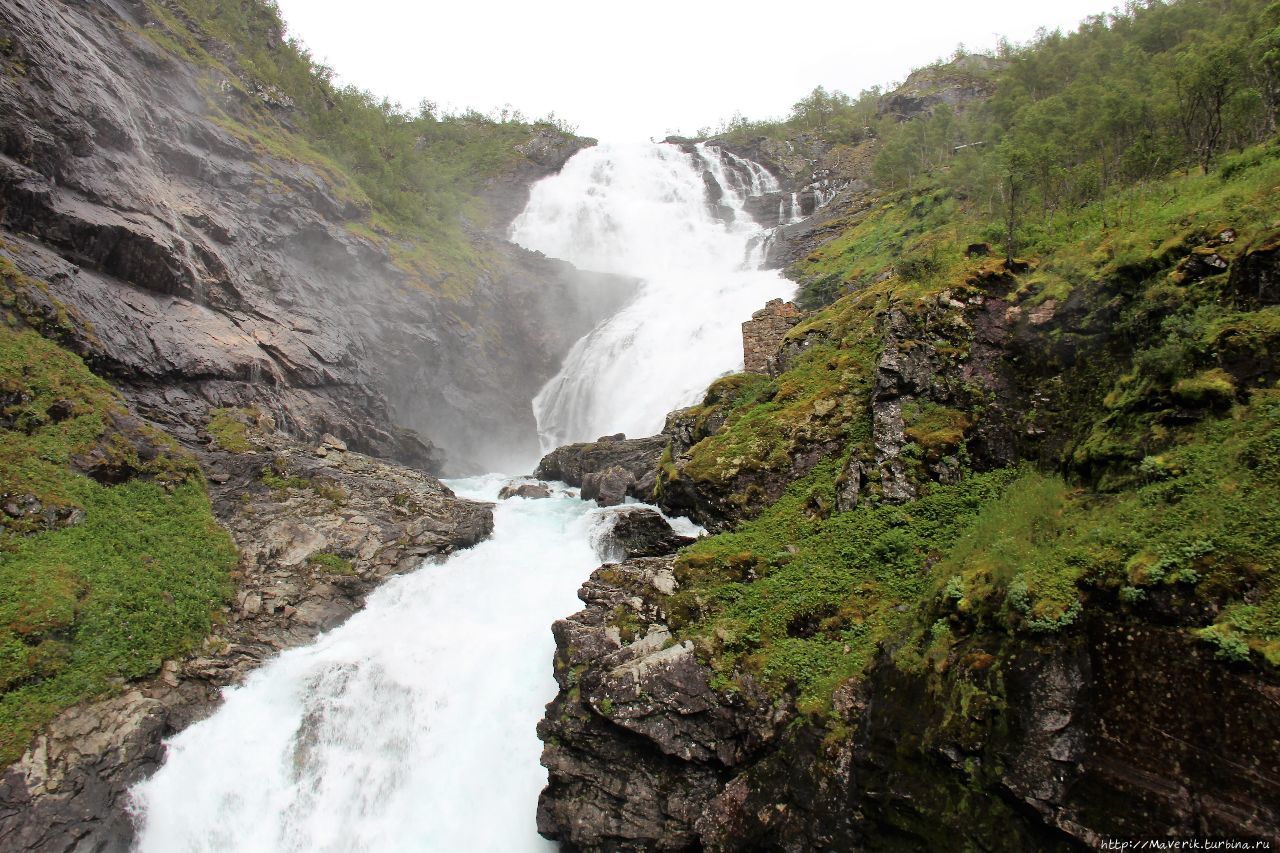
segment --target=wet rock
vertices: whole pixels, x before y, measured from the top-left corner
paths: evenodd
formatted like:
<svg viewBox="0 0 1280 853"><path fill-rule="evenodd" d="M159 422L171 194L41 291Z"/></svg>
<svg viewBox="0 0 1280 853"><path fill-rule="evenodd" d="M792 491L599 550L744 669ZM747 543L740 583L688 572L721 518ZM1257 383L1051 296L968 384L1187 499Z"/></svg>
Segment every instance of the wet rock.
<svg viewBox="0 0 1280 853"><path fill-rule="evenodd" d="M581 495L584 500L593 500L601 506L614 506L623 503L626 497L635 490L637 483L634 473L620 465L612 465L601 470L585 474L582 479Z"/></svg>
<svg viewBox="0 0 1280 853"><path fill-rule="evenodd" d="M591 142L541 127L513 149L509 164L488 179L480 194L491 227L468 226L467 237L486 258L484 269L446 295L430 275L402 271L384 247L347 229L370 212L344 196L312 162L265 153L217 119L255 127L264 105L286 118L293 109L275 88L258 83L229 49L217 59L251 91L210 81L206 67L166 52L142 33L158 25L146 3L88 4L7 3L0 7L0 32L22 52L22 73L9 74L0 92L0 232L4 255L41 284L21 293L22 314L55 328L75 350L118 379L146 417L196 427L211 407L261 406L298 437L312 442L327 432L356 449L434 471L446 465L445 445L454 468L498 469L537 450L530 397L556 371L572 343L628 298L633 287L623 278L585 273L508 243L505 231L537 182ZM491 331L484 344L469 330L478 324Z"/></svg>
<svg viewBox="0 0 1280 853"><path fill-rule="evenodd" d="M775 739L792 715L788 706L777 706L746 676L740 692L722 693L711 687L712 673L698 661L689 642L675 642L663 620L666 601L677 589L670 558L633 560L598 570L578 593L587 608L552 627L557 643L556 674L561 690L537 729L545 744L542 760L550 779L539 800L538 829L542 834L577 849L656 850L696 849L698 836L695 825L712 798L737 767Z"/></svg>
<svg viewBox="0 0 1280 853"><path fill-rule="evenodd" d="M588 475L601 472L611 467L621 468L629 472L634 482L628 484L626 495L644 501L651 497L657 463L667 443L667 438L663 434L637 439L627 439L619 434L602 437L595 442L562 446L546 455L540 462L533 476L543 480L559 480L574 486L585 486L584 480Z"/></svg>
<svg viewBox="0 0 1280 853"><path fill-rule="evenodd" d="M540 499L549 498L551 493L546 485L539 483L526 483L517 485L508 485L501 488L498 496L499 500L505 500L515 497L530 499Z"/></svg>
<svg viewBox="0 0 1280 853"><path fill-rule="evenodd" d="M601 543L610 560L618 561L638 557L656 557L671 554L680 548L692 543L695 539L677 534L663 516L655 510L643 507L632 507L618 510L613 516L611 524Z"/></svg>

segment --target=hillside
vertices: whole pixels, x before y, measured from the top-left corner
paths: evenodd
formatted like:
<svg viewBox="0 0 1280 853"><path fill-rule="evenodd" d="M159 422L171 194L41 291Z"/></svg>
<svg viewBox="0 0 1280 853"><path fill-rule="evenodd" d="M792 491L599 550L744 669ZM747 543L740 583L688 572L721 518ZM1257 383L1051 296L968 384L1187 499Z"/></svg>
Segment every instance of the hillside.
<svg viewBox="0 0 1280 853"><path fill-rule="evenodd" d="M282 39L277 14L262 3L136 3L89 9L60 4L4 8L3 218L5 254L24 272L50 288L25 295L32 311L67 315L66 343L126 389L147 416L180 429L198 429L208 407L259 404L300 437L332 433L356 447L434 469L487 469L537 452L529 400L571 344L621 296L621 283L612 286L506 244L503 231L533 180L553 171L587 143L549 126L495 121L478 116L409 118L356 92L333 87L325 73Z"/></svg>
<svg viewBox="0 0 1280 853"><path fill-rule="evenodd" d="M718 533L671 556L602 567L581 592L587 609L557 624L559 696L540 727L551 777L538 814L541 831L578 849L1087 849L1107 838L1212 836L1277 840L1280 625L1277 336L1280 157L1269 85L1280 11L1275 5L1151 4L997 56L925 68L895 92L806 98L788 122L738 125L712 141L771 166L812 216L786 228L774 255L801 284L799 316L761 373L731 375L711 386L702 405L670 414L662 438L558 451L592 473L643 450L657 477L651 496L669 513L687 514ZM1223 103L1245 104L1214 145L1184 134L1177 107L1183 72L1207 51L1234 59ZM1119 114L1160 116L1089 147L1082 89L1132 97ZM1060 116L1058 139L1035 124L1037 117ZM1125 170L1152 145L1168 155ZM1059 147L1026 155L1031 142Z"/></svg>

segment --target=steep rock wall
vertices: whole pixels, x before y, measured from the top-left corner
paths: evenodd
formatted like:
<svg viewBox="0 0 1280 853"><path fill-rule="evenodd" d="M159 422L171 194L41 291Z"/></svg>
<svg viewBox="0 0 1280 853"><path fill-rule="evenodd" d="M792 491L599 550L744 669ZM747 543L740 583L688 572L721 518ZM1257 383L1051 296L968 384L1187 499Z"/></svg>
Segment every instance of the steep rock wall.
<svg viewBox="0 0 1280 853"><path fill-rule="evenodd" d="M261 404L297 435L334 433L364 450L432 469L486 469L537 457L530 400L574 340L625 298L625 282L586 274L504 242L505 224L523 204L530 182L555 171L587 141L539 134L513 153L513 165L481 194L491 214L467 230L478 260L471 280L412 272L397 259L392 239L377 239L364 225L370 214L316 161L253 144L226 116L245 118L242 93L209 71L160 48L146 33L154 24L144 3L77 4L6 1L0 5L4 44L0 99L0 251L49 288L30 297L41 310L70 316L69 344L125 387L146 415L180 429L207 406Z"/></svg>

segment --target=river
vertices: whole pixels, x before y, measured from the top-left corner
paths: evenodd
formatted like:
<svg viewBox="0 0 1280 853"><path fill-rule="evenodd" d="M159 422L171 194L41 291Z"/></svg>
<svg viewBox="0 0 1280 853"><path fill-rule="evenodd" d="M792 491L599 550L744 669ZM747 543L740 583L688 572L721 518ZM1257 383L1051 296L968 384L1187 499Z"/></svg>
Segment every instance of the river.
<svg viewBox="0 0 1280 853"><path fill-rule="evenodd" d="M388 582L370 595L364 610L307 646L283 652L226 694L217 712L168 740L165 765L131 791L140 851L151 853L186 851L528 851L554 849L533 827L537 796L546 780L534 727L554 694L552 621L580 609L575 592L601 560L601 539L611 511L579 500L574 490L558 486L549 500L510 499L496 504L493 536L475 547ZM644 436L659 431L666 411L695 402L712 379L741 367L740 323L770 298L789 295L794 287L775 272L759 270L769 233L743 211L749 196L778 190L772 176L756 165L701 147L691 154L668 145L600 145L576 154L559 174L540 182L511 230L513 241L587 269L626 274L638 280L631 303L579 341L534 403L544 449L618 432ZM492 501L511 475L493 474L447 482L460 496ZM718 211L708 204L703 172L710 172L724 190Z"/></svg>

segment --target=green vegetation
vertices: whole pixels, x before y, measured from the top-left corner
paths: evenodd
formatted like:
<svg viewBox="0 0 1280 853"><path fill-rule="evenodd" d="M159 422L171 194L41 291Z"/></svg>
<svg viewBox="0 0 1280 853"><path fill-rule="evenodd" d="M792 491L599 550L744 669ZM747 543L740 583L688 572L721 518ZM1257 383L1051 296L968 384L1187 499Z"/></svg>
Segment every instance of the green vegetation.
<svg viewBox="0 0 1280 853"><path fill-rule="evenodd" d="M309 557L307 561L312 567L329 574L348 575L356 574L351 560L338 554L327 552L317 552Z"/></svg>
<svg viewBox="0 0 1280 853"><path fill-rule="evenodd" d="M1156 200L1151 186L1176 170L1186 176L1220 169L1226 176L1257 165L1246 158L1222 159L1274 136L1280 111L1280 4L1272 0L1239 0L1226 4L1206 0L1148 1L1090 18L1074 33L1044 32L1023 47L1004 42L993 55L957 54L911 75L906 95L926 98L942 91L986 93L954 107L944 102L903 112L902 102L876 87L855 98L819 88L796 104L787 120L752 122L739 117L719 130L722 139L741 142L762 136L789 140L808 133L840 146L868 146L880 190L898 194L884 210L862 213L876 226L853 229L825 248L823 259L848 251L863 261L857 266L799 268L809 306L825 302L892 265L889 260L930 253L965 235L1004 244L1006 256L1043 251L1042 243L1115 229L1121 233L1133 227L1136 213Z"/></svg>
<svg viewBox="0 0 1280 853"><path fill-rule="evenodd" d="M114 689L123 679L153 673L165 659L194 647L210 632L214 610L227 600L236 553L228 534L216 525L198 468L165 436L131 422L110 386L91 374L80 359L32 331L15 331L5 324L0 327L0 482L4 483L2 502L22 511L15 517L6 510L0 535L0 765L17 759L38 727L69 705ZM76 465L96 464L125 479L117 485L106 485L76 471Z"/></svg>
<svg viewBox="0 0 1280 853"><path fill-rule="evenodd" d="M812 514L812 506L833 504L838 465L830 459L793 486L760 517L734 531L701 541L682 552L675 570L682 587L668 609L673 629L694 639L721 679L720 687L731 689L738 673L750 673L774 691L795 690L802 708L814 713L825 709L835 686L868 665L879 643L910 624L915 604L930 587L929 564L963 532L983 506L997 498L1013 474L1000 472L973 477L958 486L940 488L915 503L901 507L885 506L822 517Z"/></svg>
<svg viewBox="0 0 1280 853"><path fill-rule="evenodd" d="M914 632L920 643L906 645L896 658L902 666L938 665L959 636L980 631L1046 633L1066 629L1078 620L1087 606L1109 606L1113 598L1140 613L1146 602L1184 598L1212 601L1220 615L1196 632L1225 659L1245 663L1253 653L1272 665L1280 665L1280 406L1280 391L1265 389L1226 418L1199 424L1150 468L1163 472L1137 488L1109 496L1070 487L1059 477L1018 468L971 476L955 486L937 486L916 502L833 514L814 513L814 506L832 506L839 463L828 459L759 516L729 533L705 539L683 551L675 568L682 587L670 606L672 628L695 641L727 690L745 673L776 692L795 691L802 711L823 713L837 684L864 671L883 640Z"/></svg>
<svg viewBox="0 0 1280 853"><path fill-rule="evenodd" d="M251 425L254 421L254 412L248 409L216 408L211 410L210 417L206 430L220 449L234 453L243 453L252 451L254 447L249 439Z"/></svg>
<svg viewBox="0 0 1280 853"><path fill-rule="evenodd" d="M788 139L805 133L844 145L876 148L880 193L829 223L836 235L793 263L800 304L813 312L787 336L796 354L781 376L722 379L693 413L701 440L682 459L662 458L660 485L688 477L735 501L779 475L793 480L776 502L754 501L737 529L691 545L676 560L681 587L669 611L678 637L691 638L726 690L748 674L776 694L791 692L808 714L824 716L836 686L862 674L880 650L908 673L997 668L1000 637L1035 643L1078 630L1095 615L1172 625L1207 645L1224 665L1280 666L1280 367L1280 312L1257 280L1237 281L1246 254L1273 250L1280 240L1280 144L1274 139L1280 4L1183 2L1130 5L1128 13L1093 20L1073 36L1048 35L985 61L940 65L912 78L917 88L964 83L991 93L957 113L941 107L900 123L878 91L855 100L819 91L782 123L736 123L727 133ZM1053 433L1042 445L1030 439L1018 467L974 473L967 446L994 406L1008 406L958 382L972 356L963 335L952 338L937 305L978 296L1024 340L1000 355L1038 397L1037 412L1015 412L1030 434ZM896 507L877 504L871 454L871 383L894 308L918 327L892 330L900 349L927 345L939 380L954 379L944 405L923 399L903 404L906 469L921 497ZM838 513L836 497L850 460L859 460L867 477L858 508ZM1001 702L957 675L944 702ZM927 462L955 454L959 478L934 483ZM798 480L791 472L798 457L823 457ZM1079 345L1086 356L1059 360L1058 351ZM982 683L998 692L998 672Z"/></svg>
<svg viewBox="0 0 1280 853"><path fill-rule="evenodd" d="M463 231L463 219L484 224L490 214L475 197L485 182L521 157L515 148L540 130L571 131L552 116L535 123L508 109L490 117L471 110L458 115L442 114L434 104L425 100L412 112L355 87L334 85L332 70L316 63L301 44L283 37L284 27L276 7L265 0L180 0L175 4L149 0L148 7L159 25L141 31L164 49L204 70L210 98L207 106L215 122L234 136L257 147L263 155L264 183L273 184L269 158L305 163L317 171L348 209L352 231L386 246L400 266L426 286L460 297L485 261Z"/></svg>
<svg viewBox="0 0 1280 853"><path fill-rule="evenodd" d="M970 530L937 569L940 576L949 578L941 596L954 600L942 609L959 618L1036 631L1054 631L1071 623L1088 599L1107 600L1110 593L1139 610L1145 602L1182 597L1202 598L1222 607L1214 623L1198 632L1234 660L1248 660L1250 650L1273 665L1280 665L1280 485L1280 469L1275 454L1280 447L1280 390L1256 390L1249 405L1236 407L1229 416L1199 424L1162 455L1144 464L1146 484L1107 496L1068 488L1060 479L1031 474L1014 483L1003 498L981 513Z"/></svg>

